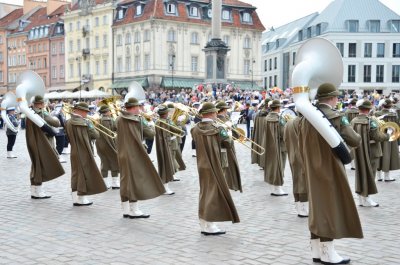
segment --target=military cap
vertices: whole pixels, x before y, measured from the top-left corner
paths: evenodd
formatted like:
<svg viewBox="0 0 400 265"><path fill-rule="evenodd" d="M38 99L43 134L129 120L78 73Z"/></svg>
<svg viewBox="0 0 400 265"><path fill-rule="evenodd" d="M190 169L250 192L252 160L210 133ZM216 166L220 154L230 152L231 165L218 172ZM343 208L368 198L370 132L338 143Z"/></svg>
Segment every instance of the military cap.
<svg viewBox="0 0 400 265"><path fill-rule="evenodd" d="M108 113L106 112L110 111L110 108L106 105L101 105L98 111L103 114L104 113Z"/></svg>
<svg viewBox="0 0 400 265"><path fill-rule="evenodd" d="M33 102L35 104L44 103L44 100L42 96L38 95L34 97Z"/></svg>
<svg viewBox="0 0 400 265"><path fill-rule="evenodd" d="M384 108L388 108L392 107L392 101L389 99L385 99L385 100L382 105Z"/></svg>
<svg viewBox="0 0 400 265"><path fill-rule="evenodd" d="M209 102L205 102L199 112L201 114L205 114L209 113L218 112L218 110L213 103Z"/></svg>
<svg viewBox="0 0 400 265"><path fill-rule="evenodd" d="M8 107L7 106L6 111L15 111L15 107Z"/></svg>
<svg viewBox="0 0 400 265"><path fill-rule="evenodd" d="M350 99L348 103L352 105L356 105L357 101L357 99L355 98L351 98L353 99Z"/></svg>
<svg viewBox="0 0 400 265"><path fill-rule="evenodd" d="M124 105L125 105L126 108L132 107L139 106L141 105L137 99L133 97L130 98L126 101Z"/></svg>
<svg viewBox="0 0 400 265"><path fill-rule="evenodd" d="M371 109L373 108L373 104L368 100L363 100L362 103L357 107L360 109Z"/></svg>
<svg viewBox="0 0 400 265"><path fill-rule="evenodd" d="M272 108L280 107L282 106L279 100L271 100L273 101L269 103L269 107Z"/></svg>
<svg viewBox="0 0 400 265"><path fill-rule="evenodd" d="M164 105L159 105L158 108L157 112L159 115L163 115L168 113L169 111L168 107Z"/></svg>
<svg viewBox="0 0 400 265"><path fill-rule="evenodd" d="M316 98L317 99L322 99L326 98L335 97L339 96L340 94L339 90L332 84L328 83L324 83L318 87Z"/></svg>
<svg viewBox="0 0 400 265"><path fill-rule="evenodd" d="M89 109L95 109L97 107L94 105L89 105Z"/></svg>
<svg viewBox="0 0 400 265"><path fill-rule="evenodd" d="M192 105L193 107L200 106L200 102L194 102Z"/></svg>
<svg viewBox="0 0 400 265"><path fill-rule="evenodd" d="M89 112L90 111L89 108L88 104L84 102L80 102L76 104L75 104L73 108L76 109L77 109Z"/></svg>
<svg viewBox="0 0 400 265"><path fill-rule="evenodd" d="M219 102L214 106L219 110L228 109L230 108L225 102L221 101Z"/></svg>
<svg viewBox="0 0 400 265"><path fill-rule="evenodd" d="M175 108L173 103L168 103L167 107L170 109L171 109Z"/></svg>

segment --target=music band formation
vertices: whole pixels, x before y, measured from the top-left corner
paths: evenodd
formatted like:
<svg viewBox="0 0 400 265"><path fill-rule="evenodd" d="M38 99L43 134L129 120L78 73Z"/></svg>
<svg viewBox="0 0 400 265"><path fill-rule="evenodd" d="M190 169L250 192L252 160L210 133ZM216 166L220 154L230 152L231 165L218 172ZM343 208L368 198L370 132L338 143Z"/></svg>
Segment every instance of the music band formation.
<svg viewBox="0 0 400 265"><path fill-rule="evenodd" d="M46 111L43 96L36 94L36 87L18 86L16 95L7 94L2 101L2 115L7 125L7 158L17 158L12 150L18 130L18 121L15 114L15 107L26 115L26 141L32 164L30 176L32 199L50 199L43 187L43 183L64 175L62 154L65 150L65 135L70 144L71 180L72 201L74 206L88 206L93 203L88 196L104 192L110 189L119 190L123 217L128 219L149 218L149 214L141 210L138 202L164 195L174 195L171 183L179 180L174 177L176 172L185 170L186 166L182 158L182 151L187 131L186 126L190 120L197 122L190 131L195 149L200 187L198 213L201 235L221 235L227 233L216 224L227 220L237 224L240 219L229 190L243 192L240 171L235 149L235 141L244 145L250 150L252 164L257 164L264 172L264 181L268 184L272 198L289 195L283 190L285 165L288 160L292 175L294 201L298 218L309 218L311 254L314 262L326 264L348 264L350 259L339 256L333 245L333 240L343 238L362 238L363 234L358 213L347 178L344 164L350 163L341 154L349 151L355 172L355 192L359 197L358 205L364 207L376 207L380 205L370 197L378 192L375 180L389 183L395 181L389 173L400 168L400 163L397 139L400 133L398 128L399 118L390 99L382 101L381 110L375 110L373 104L365 99L352 99L346 112L336 110L339 92L336 84L328 82L319 85L316 94L316 102L312 105L324 118L345 145L345 151L334 149L308 117L282 104L280 100L267 98L260 104L254 120L254 126L251 139L247 139L230 116L230 107L225 101L198 103L188 106L182 104L166 103L153 108L144 104L143 89L136 87L130 91L119 106L114 99L104 100L97 106L98 114L92 116L88 103L82 102L71 105L60 103L51 113ZM148 155L151 151L151 142L155 142L157 169ZM99 169L94 157L95 149L102 163ZM32 98L30 108L20 107Z"/></svg>

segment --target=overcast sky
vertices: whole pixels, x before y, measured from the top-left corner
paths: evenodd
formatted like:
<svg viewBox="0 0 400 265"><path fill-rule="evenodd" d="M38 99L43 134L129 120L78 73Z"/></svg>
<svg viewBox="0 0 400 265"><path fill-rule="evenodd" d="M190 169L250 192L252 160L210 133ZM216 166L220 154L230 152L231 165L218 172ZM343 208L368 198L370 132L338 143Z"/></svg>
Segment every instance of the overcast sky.
<svg viewBox="0 0 400 265"><path fill-rule="evenodd" d="M268 29L272 26L276 28L292 21L300 18L310 14L314 12L320 12L334 0L241 0L241 1L249 3L256 7L257 7L257 12L260 18L266 29ZM379 0L398 14L400 14L400 0ZM0 0L0 2L7 3L22 4L23 0Z"/></svg>

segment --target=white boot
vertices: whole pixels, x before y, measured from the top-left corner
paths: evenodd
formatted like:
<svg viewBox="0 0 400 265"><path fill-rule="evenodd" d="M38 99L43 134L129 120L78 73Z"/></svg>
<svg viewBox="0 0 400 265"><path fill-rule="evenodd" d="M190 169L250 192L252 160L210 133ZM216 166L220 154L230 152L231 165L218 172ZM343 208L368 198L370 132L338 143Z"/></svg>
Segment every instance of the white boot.
<svg viewBox="0 0 400 265"><path fill-rule="evenodd" d="M392 178L391 178L389 173L391 172L384 172L384 181L387 182L391 182L396 180Z"/></svg>
<svg viewBox="0 0 400 265"><path fill-rule="evenodd" d="M8 151L7 154L7 158L17 158L17 156L13 154L13 152L12 151Z"/></svg>
<svg viewBox="0 0 400 265"><path fill-rule="evenodd" d="M43 189L42 185L38 186L34 186L35 188L35 195L31 196L32 199L47 199L52 197L48 195L47 195Z"/></svg>
<svg viewBox="0 0 400 265"><path fill-rule="evenodd" d="M31 194L31 198L33 199L37 198L36 187L37 186L32 185L30 186Z"/></svg>
<svg viewBox="0 0 400 265"><path fill-rule="evenodd" d="M333 244L333 240L328 242L320 242L320 246L321 262L323 264L348 264L350 261L350 259L345 259L340 256L336 251Z"/></svg>
<svg viewBox="0 0 400 265"><path fill-rule="evenodd" d="M382 181L382 171L377 171L376 173L376 177L377 181Z"/></svg>
<svg viewBox="0 0 400 265"><path fill-rule="evenodd" d="M167 182L166 184L165 182L164 187L166 191L164 194L165 195L172 195L176 193L174 192L169 188L168 183Z"/></svg>
<svg viewBox="0 0 400 265"><path fill-rule="evenodd" d="M319 262L321 261L320 246L320 240L319 238L317 239L311 239L310 242L311 255L312 255L313 262Z"/></svg>
<svg viewBox="0 0 400 265"><path fill-rule="evenodd" d="M61 156L59 156L59 162L62 163L66 163L67 161Z"/></svg>
<svg viewBox="0 0 400 265"><path fill-rule="evenodd" d="M372 197L366 196L368 197L363 197L364 199L362 206L367 207L379 207L379 204L375 202L370 198Z"/></svg>
<svg viewBox="0 0 400 265"><path fill-rule="evenodd" d="M308 217L309 213L308 212L308 202L299 202L299 212L298 217L302 217L303 218Z"/></svg>
<svg viewBox="0 0 400 265"><path fill-rule="evenodd" d="M77 202L78 204L78 198L77 191L73 192L72 192L71 196L72 195L73 204L74 206Z"/></svg>
<svg viewBox="0 0 400 265"><path fill-rule="evenodd" d="M77 192L73 192L72 194L73 200L74 201L73 204L75 206L88 206L93 204L87 197L87 196L82 195L78 195Z"/></svg>
<svg viewBox="0 0 400 265"><path fill-rule="evenodd" d="M353 159L351 162L351 170L355 170L355 162Z"/></svg>
<svg viewBox="0 0 400 265"><path fill-rule="evenodd" d="M111 185L112 189L120 189L120 182L119 177L112 177L112 183Z"/></svg>
<svg viewBox="0 0 400 265"><path fill-rule="evenodd" d="M299 216L300 213L299 212L300 203L298 200L296 203L295 201L295 206L296 212Z"/></svg>
<svg viewBox="0 0 400 265"><path fill-rule="evenodd" d="M206 222L206 226L204 230L204 231L200 232L205 235L221 235L226 233L225 231L220 229L214 222Z"/></svg>
<svg viewBox="0 0 400 265"><path fill-rule="evenodd" d="M273 192L270 194L273 196L285 196L289 195L282 189L282 186L273 186Z"/></svg>
<svg viewBox="0 0 400 265"><path fill-rule="evenodd" d="M199 217L199 222L201 229L201 233L205 232L207 226L207 222L204 220L200 218Z"/></svg>
<svg viewBox="0 0 400 265"><path fill-rule="evenodd" d="M358 195L359 202L359 206L363 206L364 204L364 199L366 198L362 197L364 196Z"/></svg>
<svg viewBox="0 0 400 265"><path fill-rule="evenodd" d="M196 153L196 149L192 149L192 157L196 157L197 156Z"/></svg>
<svg viewBox="0 0 400 265"><path fill-rule="evenodd" d="M139 209L138 202L130 202L130 206L132 214L130 218L134 219L137 218L148 218L151 216L147 214L145 214Z"/></svg>
<svg viewBox="0 0 400 265"><path fill-rule="evenodd" d="M133 213L132 213L129 201L124 201L126 202L122 202L121 204L123 211L123 218L131 218L133 215Z"/></svg>
<svg viewBox="0 0 400 265"><path fill-rule="evenodd" d="M62 154L70 154L70 151L68 147L64 147L66 148L63 148Z"/></svg>
<svg viewBox="0 0 400 265"><path fill-rule="evenodd" d="M105 184L108 190L109 189L112 187L111 184L111 178L109 177L105 177L107 178L103 178Z"/></svg>

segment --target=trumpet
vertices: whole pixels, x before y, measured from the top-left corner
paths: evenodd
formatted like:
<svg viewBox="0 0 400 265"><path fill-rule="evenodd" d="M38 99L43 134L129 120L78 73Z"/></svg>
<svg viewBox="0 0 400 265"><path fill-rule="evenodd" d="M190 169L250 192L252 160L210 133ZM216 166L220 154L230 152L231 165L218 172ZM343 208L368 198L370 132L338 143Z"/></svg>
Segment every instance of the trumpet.
<svg viewBox="0 0 400 265"><path fill-rule="evenodd" d="M103 105L104 105L108 106L110 110L113 117L116 118L120 113L122 109L122 108L118 106L118 102L120 98L117 96L113 96L106 98L100 101L98 105L98 106Z"/></svg>
<svg viewBox="0 0 400 265"><path fill-rule="evenodd" d="M92 123L93 123L95 129L99 132L112 139L114 139L117 137L117 133L111 130L105 126L100 123L99 120L89 116L88 116L84 119L89 121ZM64 104L63 109L64 112L70 115L73 113L72 108L73 107L69 104Z"/></svg>
<svg viewBox="0 0 400 265"><path fill-rule="evenodd" d="M400 136L400 128L398 124L394 122L386 122L383 120L382 119L386 116L385 115L378 117L372 116L371 119L378 123L379 129L382 133L387 133L385 132L389 129L393 131L391 135L390 134L389 142L391 142L397 140Z"/></svg>
<svg viewBox="0 0 400 265"><path fill-rule="evenodd" d="M220 126L227 127L233 132L234 132L240 136L237 138L233 136L232 137L233 140L243 145L247 148L256 153L256 154L261 156L262 155L265 153L265 148L264 148L260 145L250 139L246 137L245 138L245 133L243 129L239 128L232 128L234 127L228 125L220 119L216 117L216 121ZM254 146L258 149L262 151L260 152L253 147L246 144L246 141L248 141Z"/></svg>
<svg viewBox="0 0 400 265"><path fill-rule="evenodd" d="M153 117L155 116L155 113L150 114L145 112L141 112L140 116L144 118L149 121L150 121L154 119L155 122L159 121L158 122L171 127L180 132L178 133L176 133L167 129L156 124L154 124L155 127L165 131L177 137L181 138L185 135L185 131L178 127L170 124L161 120L161 119Z"/></svg>

